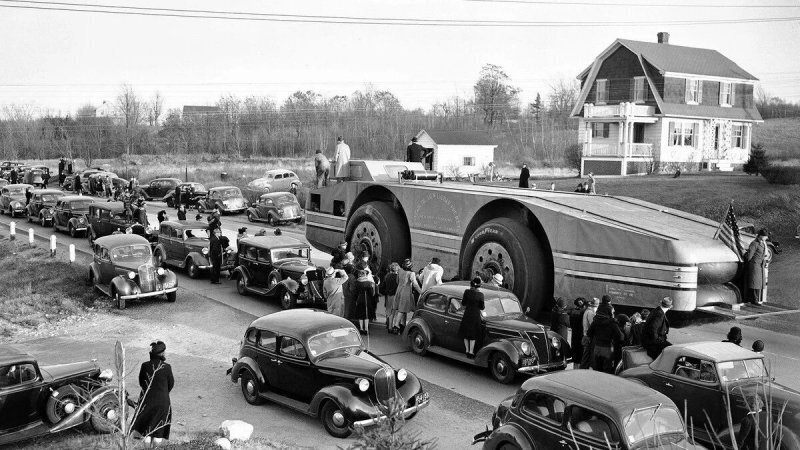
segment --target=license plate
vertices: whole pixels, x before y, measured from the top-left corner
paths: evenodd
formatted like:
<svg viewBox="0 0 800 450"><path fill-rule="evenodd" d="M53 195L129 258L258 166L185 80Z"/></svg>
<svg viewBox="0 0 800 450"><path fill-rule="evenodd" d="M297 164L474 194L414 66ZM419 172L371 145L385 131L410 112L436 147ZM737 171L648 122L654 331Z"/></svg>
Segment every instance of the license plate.
<svg viewBox="0 0 800 450"><path fill-rule="evenodd" d="M534 358L524 358L522 361L522 365L525 366L529 366L536 365L536 359Z"/></svg>
<svg viewBox="0 0 800 450"><path fill-rule="evenodd" d="M416 395L415 402L416 405L419 405L429 400L429 393L425 392Z"/></svg>

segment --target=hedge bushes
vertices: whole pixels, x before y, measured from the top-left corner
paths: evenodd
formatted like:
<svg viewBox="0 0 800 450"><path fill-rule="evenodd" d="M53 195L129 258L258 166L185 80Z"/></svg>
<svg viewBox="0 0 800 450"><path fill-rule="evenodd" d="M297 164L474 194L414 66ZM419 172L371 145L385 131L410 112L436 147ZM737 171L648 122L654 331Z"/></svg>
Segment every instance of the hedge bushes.
<svg viewBox="0 0 800 450"><path fill-rule="evenodd" d="M789 185L800 184L800 166L768 166L760 169L762 176L771 184L778 184Z"/></svg>

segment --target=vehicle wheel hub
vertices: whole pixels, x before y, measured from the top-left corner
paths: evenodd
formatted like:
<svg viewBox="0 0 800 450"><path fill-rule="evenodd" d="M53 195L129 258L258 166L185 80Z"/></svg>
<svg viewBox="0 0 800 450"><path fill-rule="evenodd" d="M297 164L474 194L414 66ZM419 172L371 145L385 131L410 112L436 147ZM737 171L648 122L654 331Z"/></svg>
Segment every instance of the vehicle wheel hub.
<svg viewBox="0 0 800 450"><path fill-rule="evenodd" d="M502 375L505 375L507 368L505 364L502 360L503 359L498 359L496 363L495 362L495 367L497 372Z"/></svg>
<svg viewBox="0 0 800 450"><path fill-rule="evenodd" d="M414 343L415 347L420 348L421 348L423 344L423 340L421 336L418 334L416 334L414 338Z"/></svg>
<svg viewBox="0 0 800 450"><path fill-rule="evenodd" d="M249 396L250 395L255 395L255 385L253 381L252 380L248 380L246 387Z"/></svg>
<svg viewBox="0 0 800 450"><path fill-rule="evenodd" d="M345 420L344 416L341 411L337 410L332 414L332 420L334 424L338 427L341 427L345 425Z"/></svg>
<svg viewBox="0 0 800 450"><path fill-rule="evenodd" d="M71 402L68 402L64 404L63 409L66 414L72 414L75 410L75 404Z"/></svg>
<svg viewBox="0 0 800 450"><path fill-rule="evenodd" d="M509 253L501 244L494 242L487 242L479 247L474 256L472 264L472 270L470 276L474 275L476 272L481 273L490 278L494 274L501 274L503 277L503 285L509 289L513 290L514 286L514 267L513 263L509 257Z"/></svg>
<svg viewBox="0 0 800 450"><path fill-rule="evenodd" d="M374 258L380 261L382 248L380 236L376 227L371 222L365 221L358 225L354 232L351 242L351 251L356 255L362 251L367 251L371 256L371 260Z"/></svg>
<svg viewBox="0 0 800 450"><path fill-rule="evenodd" d="M117 415L115 410L113 409L111 409L107 411L105 415L107 419L107 420L112 421L112 422L117 420Z"/></svg>

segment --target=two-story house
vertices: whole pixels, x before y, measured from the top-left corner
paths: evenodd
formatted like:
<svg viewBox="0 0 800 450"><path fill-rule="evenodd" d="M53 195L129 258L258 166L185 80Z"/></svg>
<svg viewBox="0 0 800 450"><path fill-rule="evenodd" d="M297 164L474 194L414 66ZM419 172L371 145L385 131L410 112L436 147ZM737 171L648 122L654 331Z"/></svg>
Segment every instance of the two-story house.
<svg viewBox="0 0 800 450"><path fill-rule="evenodd" d="M618 39L597 57L593 63L577 76L581 83L580 97L571 115L579 120L579 138L583 146L582 173L592 172L596 175L623 175L682 169L707 169L732 170L734 166L743 164L748 160L753 124L764 122L754 104L754 86L757 79L716 50L670 45L668 33L658 33L658 43Z"/></svg>

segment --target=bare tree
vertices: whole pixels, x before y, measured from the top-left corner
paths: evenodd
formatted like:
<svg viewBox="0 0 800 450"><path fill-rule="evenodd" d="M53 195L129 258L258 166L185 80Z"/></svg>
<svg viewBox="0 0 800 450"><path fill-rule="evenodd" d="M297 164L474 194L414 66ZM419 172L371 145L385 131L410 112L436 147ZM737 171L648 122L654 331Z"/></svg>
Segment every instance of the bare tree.
<svg viewBox="0 0 800 450"><path fill-rule="evenodd" d="M501 66L490 64L485 64L480 73L479 78L474 87L476 105L483 111L484 122L491 127L498 121L502 122L516 117L519 113L519 101L518 96L520 89L510 84L510 79Z"/></svg>
<svg viewBox="0 0 800 450"><path fill-rule="evenodd" d="M164 99L161 95L159 91L156 91L153 96L153 97L146 105L147 115L147 119L150 126L158 126L160 117L163 113L163 105Z"/></svg>
<svg viewBox="0 0 800 450"><path fill-rule="evenodd" d="M116 109L118 117L124 130L125 142L125 154L130 157L137 128L144 116L144 109L143 104L138 98L131 85L125 84L121 86L121 91L116 100Z"/></svg>

